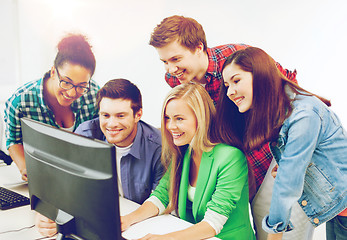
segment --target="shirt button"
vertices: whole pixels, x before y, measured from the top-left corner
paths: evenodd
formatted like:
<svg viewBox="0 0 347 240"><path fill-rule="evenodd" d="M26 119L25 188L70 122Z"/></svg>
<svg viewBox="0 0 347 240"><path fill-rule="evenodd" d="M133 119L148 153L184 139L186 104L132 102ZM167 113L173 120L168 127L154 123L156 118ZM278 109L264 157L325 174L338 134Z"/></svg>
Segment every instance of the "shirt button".
<svg viewBox="0 0 347 240"><path fill-rule="evenodd" d="M314 218L313 222L316 224L320 223L319 222L319 219L318 218Z"/></svg>
<svg viewBox="0 0 347 240"><path fill-rule="evenodd" d="M304 200L301 202L302 206L307 206L307 202L308 201Z"/></svg>

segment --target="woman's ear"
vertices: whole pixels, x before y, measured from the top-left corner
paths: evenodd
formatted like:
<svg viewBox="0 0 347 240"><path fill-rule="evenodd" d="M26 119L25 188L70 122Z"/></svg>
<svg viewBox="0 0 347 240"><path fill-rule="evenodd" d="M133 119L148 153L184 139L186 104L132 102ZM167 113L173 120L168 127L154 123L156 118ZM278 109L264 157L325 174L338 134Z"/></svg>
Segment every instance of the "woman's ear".
<svg viewBox="0 0 347 240"><path fill-rule="evenodd" d="M55 73L56 70L54 66L52 66L50 73L50 77L52 78Z"/></svg>

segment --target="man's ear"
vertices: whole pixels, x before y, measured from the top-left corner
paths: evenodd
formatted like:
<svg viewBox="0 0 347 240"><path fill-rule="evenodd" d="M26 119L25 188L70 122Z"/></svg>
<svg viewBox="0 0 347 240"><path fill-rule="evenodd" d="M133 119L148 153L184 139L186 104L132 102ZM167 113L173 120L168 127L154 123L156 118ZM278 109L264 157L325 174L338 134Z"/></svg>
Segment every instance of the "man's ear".
<svg viewBox="0 0 347 240"><path fill-rule="evenodd" d="M135 115L135 120L136 122L140 121L141 118L143 114L142 108L140 108Z"/></svg>
<svg viewBox="0 0 347 240"><path fill-rule="evenodd" d="M201 41L197 47L196 46L196 50L199 54L200 53L204 52L204 46L202 42Z"/></svg>

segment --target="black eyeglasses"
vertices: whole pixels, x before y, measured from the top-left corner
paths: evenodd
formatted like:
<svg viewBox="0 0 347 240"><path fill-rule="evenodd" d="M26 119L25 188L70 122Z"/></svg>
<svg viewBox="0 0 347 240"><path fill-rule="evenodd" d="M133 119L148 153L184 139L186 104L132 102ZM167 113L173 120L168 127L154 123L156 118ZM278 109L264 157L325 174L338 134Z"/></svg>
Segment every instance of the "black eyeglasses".
<svg viewBox="0 0 347 240"><path fill-rule="evenodd" d="M71 90L69 89L75 88L76 92L79 94L84 94L88 92L89 90L89 81L88 83L88 87L75 85L70 82L61 79L61 78L57 68L55 68L58 76L59 81L59 85L62 89L67 90Z"/></svg>

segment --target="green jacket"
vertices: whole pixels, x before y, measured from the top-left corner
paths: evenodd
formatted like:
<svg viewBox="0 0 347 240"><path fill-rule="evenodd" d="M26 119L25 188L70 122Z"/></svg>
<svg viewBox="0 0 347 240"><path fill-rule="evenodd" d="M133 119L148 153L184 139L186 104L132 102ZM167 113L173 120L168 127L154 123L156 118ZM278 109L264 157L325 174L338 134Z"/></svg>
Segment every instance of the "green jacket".
<svg viewBox="0 0 347 240"><path fill-rule="evenodd" d="M178 207L179 217L194 224L203 220L207 208L227 217L229 217L222 230L216 237L223 239L234 240L251 240L255 239L254 233L250 223L249 215L248 180L248 171L246 159L243 153L238 148L223 144L218 144L209 152L204 152L201 159L193 204L187 198L189 179L190 158L189 151L186 151L183 161L182 172L179 191ZM166 207L169 201L168 190L170 176L168 171L164 176L155 190L152 194L158 198Z"/></svg>

